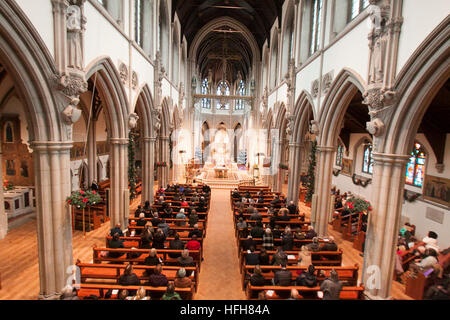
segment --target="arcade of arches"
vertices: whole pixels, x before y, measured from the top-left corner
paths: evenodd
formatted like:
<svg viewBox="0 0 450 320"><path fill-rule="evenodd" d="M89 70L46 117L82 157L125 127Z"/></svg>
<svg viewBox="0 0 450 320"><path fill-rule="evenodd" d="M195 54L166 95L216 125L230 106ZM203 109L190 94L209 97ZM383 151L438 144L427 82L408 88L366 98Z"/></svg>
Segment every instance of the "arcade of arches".
<svg viewBox="0 0 450 320"><path fill-rule="evenodd" d="M105 234L118 223L126 234L125 245L137 232L135 210L147 202L158 212L160 189L175 184L188 184L207 198L206 213L200 211L202 268L195 280L193 299L247 299L250 291L243 288L241 240L229 241L241 235L235 221L236 203L230 201L231 189L267 187L269 198L261 199L264 227L270 227L268 207L274 192L296 205L305 220L299 223L298 211L289 221L291 229L312 227L321 241L332 236L342 252L337 270L358 264L358 273L350 289L359 288L363 299L421 299L427 296L430 278L418 289L411 274L430 255L436 254L433 281L440 283L449 296L450 196L450 6L449 1L415 2L404 0L279 0L243 1L221 0L196 1L160 0L42 0L38 1L6 0L0 2L0 172L3 180L0 213L0 299L59 299L72 277L72 267L79 260L94 265L106 260ZM66 200L93 188L101 199L84 209ZM176 230L185 231L172 215L165 221ZM189 194L186 218L196 203ZM175 277L166 262L162 267L168 278ZM94 243L103 254L92 261ZM358 211L352 209L357 203L369 204ZM207 184L212 193L196 188ZM91 279L94 287L103 279ZM176 203L171 203L174 212L179 209ZM295 238L304 234L297 230Z"/></svg>

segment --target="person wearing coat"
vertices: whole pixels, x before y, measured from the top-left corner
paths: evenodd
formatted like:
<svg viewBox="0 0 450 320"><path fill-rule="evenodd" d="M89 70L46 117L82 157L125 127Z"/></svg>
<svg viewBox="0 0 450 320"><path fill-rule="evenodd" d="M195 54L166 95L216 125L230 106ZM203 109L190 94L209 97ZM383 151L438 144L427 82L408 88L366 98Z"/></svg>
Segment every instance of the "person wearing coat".
<svg viewBox="0 0 450 320"><path fill-rule="evenodd" d="M342 289L342 285L341 281L338 280L338 276L337 272L333 269L330 273L330 277L325 279L322 283L320 287L320 289L323 293L323 300L339 300L340 298L340 293Z"/></svg>
<svg viewBox="0 0 450 320"><path fill-rule="evenodd" d="M315 269L313 265L309 265L308 270L308 271L301 274L297 277L296 281L296 285L299 286L313 287L317 286L317 277L315 274Z"/></svg>

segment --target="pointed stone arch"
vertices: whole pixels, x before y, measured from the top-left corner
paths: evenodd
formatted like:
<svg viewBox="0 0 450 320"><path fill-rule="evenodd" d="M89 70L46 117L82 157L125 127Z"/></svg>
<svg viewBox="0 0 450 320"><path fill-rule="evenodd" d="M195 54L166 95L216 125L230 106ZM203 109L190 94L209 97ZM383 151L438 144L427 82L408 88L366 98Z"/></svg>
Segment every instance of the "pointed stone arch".
<svg viewBox="0 0 450 320"><path fill-rule="evenodd" d="M107 139L110 145L111 172L110 173L110 196L108 201L108 205L111 227L119 223L125 228L128 226L129 205L128 194L128 139L129 127L128 123L129 117L129 108L127 96L124 88L121 82L119 73L112 61L109 57L99 57L90 63L87 68L86 77L94 83L92 90L97 92L102 104L102 109L104 113L108 135ZM90 162L89 167L96 166Z"/></svg>
<svg viewBox="0 0 450 320"><path fill-rule="evenodd" d="M312 120L316 119L315 109L313 103L313 99L307 91L303 90L297 99L292 117L289 121L288 128L292 131L289 146L289 163L288 196L287 195L288 201L293 201L297 203L299 198L300 192L299 188L300 186L302 169L305 158L309 151L308 149L309 145L305 138L307 132L309 132L311 119Z"/></svg>
<svg viewBox="0 0 450 320"><path fill-rule="evenodd" d="M141 89L138 95L134 110L139 117L140 127L142 131L141 134L141 149L142 153L141 157L142 161L142 191L141 202L144 203L147 201L153 202L154 195L153 191L154 179L155 147L157 133L155 129L158 120L155 116L156 111L154 107L153 98L148 84L145 84Z"/></svg>
<svg viewBox="0 0 450 320"><path fill-rule="evenodd" d="M366 87L365 83L357 73L350 69L344 68L338 75L332 84L330 90L325 98L324 102L318 117L319 129L312 128L320 133L317 138L318 142L316 160L317 164L316 171L316 175L322 179L316 179L312 205L311 218L317 233L321 236L326 236L328 233L328 224L331 207L331 196L330 192L332 183L332 175L334 155L337 147L337 142L341 127L342 122L347 109L352 99L358 91L364 94Z"/></svg>
<svg viewBox="0 0 450 320"><path fill-rule="evenodd" d="M73 264L72 249L72 234L70 208L65 202L71 191L70 180L70 169L71 127L64 122L61 113L68 105L70 101L59 89L58 84L60 78L51 53L35 28L16 2L12 0L5 0L0 2L0 62L12 79L15 85L17 93L21 100L28 115L28 130L35 161L35 166L37 234L40 285L39 298L57 298L66 284L66 273L67 267ZM0 224L3 224L3 215L0 213ZM0 237L3 236L3 228L0 228ZM0 204L3 200L3 192L1 192Z"/></svg>

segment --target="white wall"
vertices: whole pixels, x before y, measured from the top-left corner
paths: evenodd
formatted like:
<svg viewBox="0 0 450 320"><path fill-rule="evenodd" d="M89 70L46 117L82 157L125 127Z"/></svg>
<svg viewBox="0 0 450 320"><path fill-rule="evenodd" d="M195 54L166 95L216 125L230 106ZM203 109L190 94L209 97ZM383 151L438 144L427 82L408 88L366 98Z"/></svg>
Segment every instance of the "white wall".
<svg viewBox="0 0 450 320"><path fill-rule="evenodd" d="M402 14L404 19L400 35L398 59L397 66L397 74L399 73L409 58L418 47L426 38L450 13L450 1L446 0L435 0L421 1L403 0L403 10Z"/></svg>
<svg viewBox="0 0 450 320"><path fill-rule="evenodd" d="M40 0L36 1L24 0L15 0L16 2L21 8L33 25L44 42L51 55L54 57L54 44L53 21L53 17L51 0Z"/></svg>

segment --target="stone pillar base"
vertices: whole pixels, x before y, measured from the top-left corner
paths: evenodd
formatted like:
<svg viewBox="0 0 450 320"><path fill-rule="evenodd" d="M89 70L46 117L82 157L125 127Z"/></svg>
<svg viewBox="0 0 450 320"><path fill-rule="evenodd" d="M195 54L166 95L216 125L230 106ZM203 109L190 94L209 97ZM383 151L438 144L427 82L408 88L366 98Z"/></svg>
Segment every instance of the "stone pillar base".
<svg viewBox="0 0 450 320"><path fill-rule="evenodd" d="M372 295L369 290L365 290L364 293L364 294L368 299L369 300L393 300L392 296L388 296L387 298L383 298L377 295Z"/></svg>
<svg viewBox="0 0 450 320"><path fill-rule="evenodd" d="M60 300L60 298L61 294L57 294L45 295L39 294L38 296L38 300Z"/></svg>

